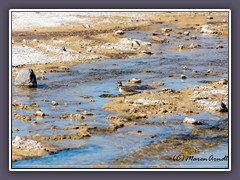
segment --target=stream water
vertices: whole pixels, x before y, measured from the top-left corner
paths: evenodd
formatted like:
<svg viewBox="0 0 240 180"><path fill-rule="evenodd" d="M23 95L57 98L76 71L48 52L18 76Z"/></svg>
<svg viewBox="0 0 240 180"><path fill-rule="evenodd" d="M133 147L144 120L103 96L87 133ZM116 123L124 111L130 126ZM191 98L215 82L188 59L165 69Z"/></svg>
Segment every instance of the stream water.
<svg viewBox="0 0 240 180"><path fill-rule="evenodd" d="M12 130L17 128L21 131L12 133L12 138L19 136L34 135L38 134L50 136L60 134L73 133L70 131L60 131L52 132L51 126L63 127L85 123L89 125L102 126L106 126L111 123L105 118L115 113L103 111L102 106L108 102L108 100L100 96L104 94L119 95L115 82L133 78L140 78L142 81L142 85L151 85L152 81L161 82L166 83L163 88L182 89L197 85L203 81L213 81L222 78L228 78L228 74L201 76L200 74L205 72L209 69L222 72L228 70L228 39L208 35L200 34L191 29L185 29L196 35L199 39L193 40L186 36L177 37L173 35L167 37L171 43L166 44L152 43L151 51L155 54L138 58L124 59L111 59L87 63L82 63L71 67L69 72L51 73L46 74L46 80L39 81L38 89L24 89L12 86L12 99L16 99L19 103L30 104L33 102L39 104L42 111L49 115L41 119L33 119L38 122L38 126L33 126L31 122L23 122L16 119L12 119ZM189 125L168 125L162 126L142 125L138 124L135 126L131 126L118 129L115 134L93 135L90 139L84 140L77 140L54 142L58 145L69 145L81 143L87 144L85 146L70 150L65 150L55 154L35 159L25 160L13 162L13 168L91 168L95 164L107 163L114 159L123 157L141 147L149 145L153 140L152 138L132 135L127 133L130 131L136 132L140 130L144 133L155 134L162 140L167 139L169 135L184 133L191 131L196 127ZM151 26L151 29L147 31L134 31L126 32L126 36L147 41L152 41L148 34L159 31L164 25L160 24ZM88 117L80 122L68 119L59 119L59 116L67 112L75 114L77 109L81 109L89 111L97 115ZM229 117L226 115L220 116L220 115L203 112L192 117L212 124ZM184 51L177 51L172 49L181 44L190 44L197 43L201 45L201 48ZM212 151L224 154L228 153L228 141L220 146L215 147ZM156 164L161 164L160 160L156 162L150 159L142 162L142 167L150 167ZM180 122L185 116L179 115L165 118L164 120L172 121ZM30 115L34 113L33 111L22 111L13 109L12 113L19 113L23 115ZM228 166L228 162L221 162L221 164L212 164L212 166L223 168ZM183 66L199 71L194 74L191 70L183 71ZM89 96L96 101L90 103L88 99L81 98L85 95ZM195 162L188 162L188 164L182 162L181 165L185 165L192 168ZM55 107L50 106L52 100L56 101L60 104ZM189 77L183 81L178 77L183 74ZM157 121L164 119L157 116L155 119L151 119L148 121ZM154 73L143 73L144 69L154 71ZM214 49L219 44L225 47L221 49ZM169 74L179 75L176 77L168 77ZM49 100L49 102L43 102L44 99ZM103 90L108 90L108 93L104 93ZM204 162L200 167L204 167ZM161 88L153 90L161 90ZM211 152L211 148L207 151ZM168 26L175 28L175 26Z"/></svg>

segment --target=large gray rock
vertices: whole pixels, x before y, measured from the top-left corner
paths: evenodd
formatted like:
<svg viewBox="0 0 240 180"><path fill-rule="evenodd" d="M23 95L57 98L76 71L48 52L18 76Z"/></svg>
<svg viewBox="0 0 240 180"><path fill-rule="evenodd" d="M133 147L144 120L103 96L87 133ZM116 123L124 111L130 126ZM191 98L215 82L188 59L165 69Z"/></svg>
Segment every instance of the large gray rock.
<svg viewBox="0 0 240 180"><path fill-rule="evenodd" d="M35 87L37 86L37 82L36 77L32 69L26 68L21 70L20 70L15 80L15 83L13 83L17 86L22 86Z"/></svg>

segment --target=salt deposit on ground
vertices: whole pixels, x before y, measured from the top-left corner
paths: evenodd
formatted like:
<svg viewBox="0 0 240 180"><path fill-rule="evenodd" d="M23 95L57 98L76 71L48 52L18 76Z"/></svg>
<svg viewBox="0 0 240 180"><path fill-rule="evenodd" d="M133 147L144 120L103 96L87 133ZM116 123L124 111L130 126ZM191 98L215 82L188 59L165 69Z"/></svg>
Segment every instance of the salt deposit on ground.
<svg viewBox="0 0 240 180"><path fill-rule="evenodd" d="M35 64L42 63L40 64L47 62L51 62L56 61L56 58L52 56L49 56L43 53L25 45L23 46L13 46L12 49L12 65L15 66L23 64Z"/></svg>

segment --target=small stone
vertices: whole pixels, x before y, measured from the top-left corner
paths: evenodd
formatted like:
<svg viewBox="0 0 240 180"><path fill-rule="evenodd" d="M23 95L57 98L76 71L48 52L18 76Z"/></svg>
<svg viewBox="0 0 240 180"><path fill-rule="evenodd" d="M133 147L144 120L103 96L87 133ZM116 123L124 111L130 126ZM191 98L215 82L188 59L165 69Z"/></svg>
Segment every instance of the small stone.
<svg viewBox="0 0 240 180"><path fill-rule="evenodd" d="M188 78L184 75L181 75L180 77L181 79L185 79Z"/></svg>
<svg viewBox="0 0 240 180"><path fill-rule="evenodd" d="M76 112L82 112L84 110L80 109L77 109Z"/></svg>
<svg viewBox="0 0 240 180"><path fill-rule="evenodd" d="M165 109L161 109L162 114L163 113L167 113L169 111Z"/></svg>
<svg viewBox="0 0 240 180"><path fill-rule="evenodd" d="M20 142L22 140L21 137L17 136L16 136L14 140L16 142Z"/></svg>
<svg viewBox="0 0 240 180"><path fill-rule="evenodd" d="M137 115L137 118L146 118L148 116L144 113L141 113Z"/></svg>
<svg viewBox="0 0 240 180"><path fill-rule="evenodd" d="M19 130L20 129L16 128L15 127L14 132L19 132Z"/></svg>
<svg viewBox="0 0 240 180"><path fill-rule="evenodd" d="M92 47L87 47L86 52L92 52Z"/></svg>
<svg viewBox="0 0 240 180"><path fill-rule="evenodd" d="M199 71L195 70L192 70L193 73L197 73Z"/></svg>
<svg viewBox="0 0 240 180"><path fill-rule="evenodd" d="M184 70L188 70L188 67L184 66L183 69Z"/></svg>
<svg viewBox="0 0 240 180"><path fill-rule="evenodd" d="M173 30L169 28L162 28L161 31L165 33L167 33Z"/></svg>
<svg viewBox="0 0 240 180"><path fill-rule="evenodd" d="M53 106L57 106L59 104L55 101L52 101L51 104Z"/></svg>
<svg viewBox="0 0 240 180"><path fill-rule="evenodd" d="M168 121L164 120L166 121L163 121L163 124L168 124Z"/></svg>
<svg viewBox="0 0 240 180"><path fill-rule="evenodd" d="M194 35L193 35L189 38L196 40L198 38Z"/></svg>
<svg viewBox="0 0 240 180"><path fill-rule="evenodd" d="M23 117L22 120L25 121L31 121L31 117L29 116L25 116L27 117Z"/></svg>
<svg viewBox="0 0 240 180"><path fill-rule="evenodd" d="M38 110L35 112L37 116L41 116L42 117L46 115L41 111Z"/></svg>
<svg viewBox="0 0 240 180"><path fill-rule="evenodd" d="M152 86L163 86L166 85L162 82L152 82Z"/></svg>
<svg viewBox="0 0 240 180"><path fill-rule="evenodd" d="M160 43L169 43L169 40L165 39L162 39L156 36L152 36L152 40Z"/></svg>
<svg viewBox="0 0 240 180"><path fill-rule="evenodd" d="M223 78L219 80L218 83L219 84L227 85L228 84L228 80L224 78Z"/></svg>
<svg viewBox="0 0 240 180"><path fill-rule="evenodd" d="M73 114L75 115L71 114L70 114L69 118L75 120L80 120L84 119L84 116L80 114Z"/></svg>
<svg viewBox="0 0 240 180"><path fill-rule="evenodd" d="M103 92L108 93L110 91L106 90L103 90Z"/></svg>
<svg viewBox="0 0 240 180"><path fill-rule="evenodd" d="M208 69L206 73L211 73L211 72L210 68L209 71Z"/></svg>
<svg viewBox="0 0 240 180"><path fill-rule="evenodd" d="M61 50L66 52L67 51L65 47L62 47Z"/></svg>
<svg viewBox="0 0 240 180"><path fill-rule="evenodd" d="M201 47L201 45L192 43L192 44L189 45L189 48L192 49L196 48Z"/></svg>
<svg viewBox="0 0 240 180"><path fill-rule="evenodd" d="M211 16L207 16L207 19L213 19L213 17Z"/></svg>
<svg viewBox="0 0 240 180"><path fill-rule="evenodd" d="M122 35L125 33L121 30L117 30L116 32L115 30L115 34Z"/></svg>
<svg viewBox="0 0 240 180"><path fill-rule="evenodd" d="M33 123L31 123L35 126L39 123L37 121L33 121Z"/></svg>
<svg viewBox="0 0 240 180"><path fill-rule="evenodd" d="M142 133L142 131L140 130L138 130L137 133Z"/></svg>
<svg viewBox="0 0 240 180"><path fill-rule="evenodd" d="M94 101L96 100L93 99L89 100L89 102L96 102Z"/></svg>
<svg viewBox="0 0 240 180"><path fill-rule="evenodd" d="M141 83L141 79L136 78L132 78L132 79L126 81L134 84Z"/></svg>
<svg viewBox="0 0 240 180"><path fill-rule="evenodd" d="M140 52L142 53L150 55L153 54L151 51L143 50Z"/></svg>
<svg viewBox="0 0 240 180"><path fill-rule="evenodd" d="M222 49L224 47L220 45L218 45L214 48L217 49Z"/></svg>
<svg viewBox="0 0 240 180"><path fill-rule="evenodd" d="M51 130L54 130L52 131L57 130L57 127L53 125L52 127L51 125Z"/></svg>
<svg viewBox="0 0 240 180"><path fill-rule="evenodd" d="M189 36L190 32L189 31L185 31L184 30L183 35L188 36Z"/></svg>
<svg viewBox="0 0 240 180"><path fill-rule="evenodd" d="M201 122L196 120L196 119L185 117L185 120L184 118L183 123L188 124L200 125L203 123Z"/></svg>
<svg viewBox="0 0 240 180"><path fill-rule="evenodd" d="M82 113L86 116L93 116L94 114L90 112L86 111L85 111Z"/></svg>
<svg viewBox="0 0 240 180"><path fill-rule="evenodd" d="M69 67L65 66L60 66L59 68L65 71L69 71L71 69Z"/></svg>
<svg viewBox="0 0 240 180"><path fill-rule="evenodd" d="M182 50L186 48L184 45L179 45L178 48L180 50Z"/></svg>
<svg viewBox="0 0 240 180"><path fill-rule="evenodd" d="M228 112L228 109L226 105L222 102L221 101L220 112Z"/></svg>

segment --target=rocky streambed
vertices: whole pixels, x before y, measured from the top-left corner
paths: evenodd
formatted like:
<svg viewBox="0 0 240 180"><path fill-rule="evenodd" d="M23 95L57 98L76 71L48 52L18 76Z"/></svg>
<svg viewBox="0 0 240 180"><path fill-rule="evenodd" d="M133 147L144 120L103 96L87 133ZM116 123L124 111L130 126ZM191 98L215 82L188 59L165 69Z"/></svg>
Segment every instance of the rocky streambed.
<svg viewBox="0 0 240 180"><path fill-rule="evenodd" d="M69 35L56 32L55 40L47 38L45 31L25 32L24 36L20 34L13 34L16 38L13 47L13 52L21 58L26 58L29 54L24 55L25 51L14 49L22 46L23 36L25 41L23 49L27 46L36 49L28 51L34 54L37 49L44 52L51 58L76 58L75 60L59 62L49 62L34 64L14 65L13 70L13 85L18 72L25 67L32 68L36 74L38 83L37 88L32 88L12 86L12 159L14 168L114 168L149 168L207 167L206 163L199 164L193 161L188 163L174 161L173 157L179 154L184 156L197 155L206 155L210 152L221 152L220 155L228 155L228 72L228 41L221 28L221 33L200 28L201 24L193 26L174 23L179 21L160 22L156 15L151 21L141 20L137 28L119 30L113 27L109 30L104 30L93 33L84 32L84 38L88 44L80 43L82 47L81 53L77 54L76 46L70 43L62 48L54 45L58 41L75 42L76 38L65 39ZM124 99L115 85L118 80L140 92ZM212 163L212 167L223 168L228 167L228 161ZM200 22L207 16L198 16ZM93 55L102 57L98 58L88 59ZM117 39L109 38L109 33ZM77 36L72 32L71 37Z"/></svg>

